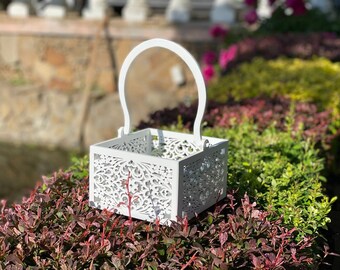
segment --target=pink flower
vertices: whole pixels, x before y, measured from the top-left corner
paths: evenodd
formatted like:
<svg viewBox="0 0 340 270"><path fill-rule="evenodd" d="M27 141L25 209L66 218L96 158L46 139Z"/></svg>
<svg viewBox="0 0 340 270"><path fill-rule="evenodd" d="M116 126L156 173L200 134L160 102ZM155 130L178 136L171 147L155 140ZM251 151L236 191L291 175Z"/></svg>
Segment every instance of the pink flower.
<svg viewBox="0 0 340 270"><path fill-rule="evenodd" d="M224 38L228 32L229 31L225 28L219 25L216 25L211 28L210 29L210 35L214 38Z"/></svg>
<svg viewBox="0 0 340 270"><path fill-rule="evenodd" d="M232 45L226 50L221 51L219 59L219 64L222 69L226 69L229 63L235 59L237 54L237 47L236 45Z"/></svg>
<svg viewBox="0 0 340 270"><path fill-rule="evenodd" d="M297 16L305 14L306 10L307 11L304 0L286 0L286 2L285 2L287 7L292 9L293 11L293 15L297 15Z"/></svg>
<svg viewBox="0 0 340 270"><path fill-rule="evenodd" d="M206 82L208 82L213 78L215 74L215 70L213 66L211 65L207 65L203 67L203 76Z"/></svg>
<svg viewBox="0 0 340 270"><path fill-rule="evenodd" d="M245 4L248 6L255 6L257 2L257 0L244 0Z"/></svg>
<svg viewBox="0 0 340 270"><path fill-rule="evenodd" d="M269 0L269 3L271 6L275 4L274 3L277 1L275 0Z"/></svg>
<svg viewBox="0 0 340 270"><path fill-rule="evenodd" d="M203 63L206 65L211 65L215 63L217 57L216 53L212 51L210 51L206 52L203 56Z"/></svg>
<svg viewBox="0 0 340 270"><path fill-rule="evenodd" d="M246 22L250 25L251 25L257 22L258 18L258 16L255 9L253 9L251 10L246 13L244 18Z"/></svg>

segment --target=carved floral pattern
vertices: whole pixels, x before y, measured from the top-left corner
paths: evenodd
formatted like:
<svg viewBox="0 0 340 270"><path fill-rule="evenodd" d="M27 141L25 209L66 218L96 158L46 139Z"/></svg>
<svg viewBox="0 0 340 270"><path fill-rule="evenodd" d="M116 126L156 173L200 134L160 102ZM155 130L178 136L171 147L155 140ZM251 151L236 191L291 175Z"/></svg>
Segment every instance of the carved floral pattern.
<svg viewBox="0 0 340 270"><path fill-rule="evenodd" d="M147 160L140 162L114 156L114 152L110 155L96 153L93 157L94 173L92 177L94 199L91 205L103 209L116 210L120 212L127 207L129 199L127 194L126 181L130 174L129 189L130 193L133 197L131 207L133 217L136 213L147 216L149 221L158 218L164 223L171 218L172 204L172 192L173 182L182 179L181 189L178 194L179 198L183 198L181 211L190 217L218 201L221 195L225 193L226 183L226 149L218 147L214 152L207 151L203 157L190 162L190 157L202 150L192 141L169 137L145 135L131 140L114 144L109 147L113 150L121 150L133 153L145 154L163 159L179 160L188 157L182 171L178 175L174 175L174 170L165 165L160 165ZM207 148L212 147L208 143Z"/></svg>
<svg viewBox="0 0 340 270"><path fill-rule="evenodd" d="M186 157L191 156L191 155L200 151L200 148L196 146L193 142L190 142L186 140L179 140L181 139L167 137L161 140L160 141L158 137L154 137L153 141L152 155L164 158L166 158L174 160L178 160L184 157Z"/></svg>
<svg viewBox="0 0 340 270"><path fill-rule="evenodd" d="M147 152L148 140L148 136L144 136L142 137L138 137L129 141L130 142L125 142L117 144L115 144L109 147L110 148L118 150L126 151L136 153L145 153Z"/></svg>
<svg viewBox="0 0 340 270"><path fill-rule="evenodd" d="M185 157L188 157L197 152L201 151L200 147L199 147L193 142L186 140L182 140L177 138L169 137L161 138L157 136L152 136L152 147L150 155L174 160L178 160ZM148 136L144 136L129 140L131 141L112 145L109 148L131 152L136 153L143 153L147 154L148 144Z"/></svg>
<svg viewBox="0 0 340 270"><path fill-rule="evenodd" d="M94 174L93 178L94 184L94 206L103 209L118 210L127 206L128 200L128 196L125 184L130 172L131 179L129 185L130 192L133 196L132 204L131 206L132 210L147 216L151 219L160 218L161 220L170 219L171 211L171 203L173 170L164 166L141 162L127 161L121 158L108 156L101 154L94 154Z"/></svg>
<svg viewBox="0 0 340 270"><path fill-rule="evenodd" d="M204 158L195 161L185 166L184 165L183 178L183 207L182 211L189 216L192 216L197 213L208 204L216 203L225 190L226 186L225 172L226 168L226 160L225 149L220 149L209 155L204 156Z"/></svg>

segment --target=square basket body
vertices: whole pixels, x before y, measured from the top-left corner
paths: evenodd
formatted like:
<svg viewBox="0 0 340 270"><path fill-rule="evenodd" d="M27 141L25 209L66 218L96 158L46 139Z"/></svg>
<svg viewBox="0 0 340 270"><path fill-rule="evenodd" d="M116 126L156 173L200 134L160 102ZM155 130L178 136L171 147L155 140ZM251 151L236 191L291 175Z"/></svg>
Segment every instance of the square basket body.
<svg viewBox="0 0 340 270"><path fill-rule="evenodd" d="M158 218L162 224L168 224L170 220L176 221L178 217L186 216L190 219L211 206L226 196L227 177L227 164L228 140L206 137L202 137L207 143L204 150L196 146L193 135L154 129L146 129L90 146L90 205L102 209L114 210L121 214L143 220L154 221Z"/></svg>

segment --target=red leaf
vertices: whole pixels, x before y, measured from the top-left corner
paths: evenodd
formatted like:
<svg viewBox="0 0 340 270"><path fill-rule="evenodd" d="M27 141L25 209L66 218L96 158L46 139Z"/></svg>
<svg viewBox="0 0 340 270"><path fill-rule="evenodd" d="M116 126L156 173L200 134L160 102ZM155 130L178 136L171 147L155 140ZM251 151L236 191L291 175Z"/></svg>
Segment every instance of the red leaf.
<svg viewBox="0 0 340 270"><path fill-rule="evenodd" d="M222 247L228 239L228 233L226 232L220 232L219 237L219 239L221 246Z"/></svg>
<svg viewBox="0 0 340 270"><path fill-rule="evenodd" d="M255 268L261 267L261 260L257 257L254 255L252 255L252 262Z"/></svg>

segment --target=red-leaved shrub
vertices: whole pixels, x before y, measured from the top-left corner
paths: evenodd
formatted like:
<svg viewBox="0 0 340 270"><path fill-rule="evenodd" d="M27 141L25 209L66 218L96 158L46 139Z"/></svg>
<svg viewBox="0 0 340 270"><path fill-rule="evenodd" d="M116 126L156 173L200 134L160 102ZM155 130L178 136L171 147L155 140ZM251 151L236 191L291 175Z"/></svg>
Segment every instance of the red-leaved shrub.
<svg viewBox="0 0 340 270"><path fill-rule="evenodd" d="M230 100L226 103L209 102L207 108L204 118L205 125L209 127L221 127L230 128L235 125L246 121L250 121L258 126L259 129L262 130L275 123L275 127L281 130L285 130L287 122L287 117L293 117L293 129L297 130L303 125L303 133L305 137L312 138L316 141L328 144L339 134L335 134L329 129L332 119L330 111L327 110L319 112L315 104L302 102L291 103L291 101L285 98L253 98L239 101ZM192 129L197 111L197 103L195 102L189 106L181 104L175 108L156 111L149 116L149 121L144 121L139 124L138 128L167 126L172 125L176 125L180 117L186 128Z"/></svg>
<svg viewBox="0 0 340 270"><path fill-rule="evenodd" d="M277 129L282 130L287 130L287 122L292 121L292 125L293 131L297 131L302 127L304 139L310 138L317 144L322 151L322 155L326 157L328 170L332 174L339 175L340 172L338 167L339 157L338 153L340 149L339 145L340 137L340 130L333 127L331 110L319 111L314 103L298 102L292 103L288 99L280 97L281 98L255 98L238 101L230 100L225 103L209 102L207 108L204 118L205 126L210 127L221 127L230 128L244 122L249 121L257 125L259 132L274 124ZM157 128L163 126L177 125L179 119L182 122L185 128L192 129L197 110L197 103L195 102L189 106L181 104L175 108L160 110L150 114L148 121L142 121L138 127L140 129L148 127L153 127Z"/></svg>
<svg viewBox="0 0 340 270"><path fill-rule="evenodd" d="M161 226L156 222L152 224L136 220L127 223L128 218L106 211L99 210L88 207L88 179L74 177L80 173L75 171L74 173L62 172L55 173L52 177L44 179L44 184L34 190L29 198L23 199L22 203L7 207L5 201L1 201L0 212L0 269L20 269L34 267L34 269L232 269L236 268L249 269L299 269L316 268L321 259L313 250L314 239L305 238L298 243L294 241L295 229L289 230L282 226L280 218L276 218L274 213L262 211L245 195L238 206L232 193L211 212L198 217L191 222L184 218L168 227Z"/></svg>
<svg viewBox="0 0 340 270"><path fill-rule="evenodd" d="M232 68L241 63L250 61L255 57L261 57L267 59L272 59L284 56L307 59L316 56L326 57L332 61L340 61L340 37L332 33L287 33L283 34L273 34L269 36L251 37L243 39L232 45L237 47L237 55L227 68Z"/></svg>

